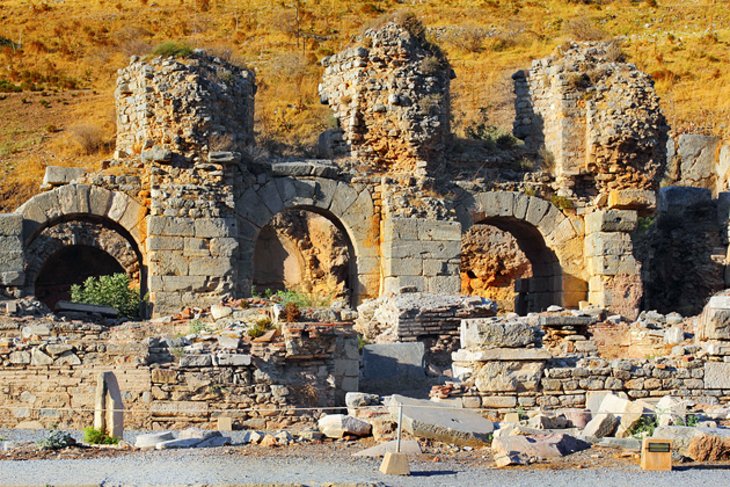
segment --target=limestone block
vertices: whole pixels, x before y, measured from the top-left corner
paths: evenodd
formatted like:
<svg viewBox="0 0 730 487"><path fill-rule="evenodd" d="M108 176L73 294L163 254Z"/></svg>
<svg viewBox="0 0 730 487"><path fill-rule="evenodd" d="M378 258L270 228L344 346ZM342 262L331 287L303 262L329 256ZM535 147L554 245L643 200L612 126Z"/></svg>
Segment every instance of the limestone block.
<svg viewBox="0 0 730 487"><path fill-rule="evenodd" d="M24 264L23 254L19 251L13 252L12 251L6 252L0 251L0 272L20 272L23 270ZM17 242L13 242L12 246L17 247Z"/></svg>
<svg viewBox="0 0 730 487"><path fill-rule="evenodd" d="M608 204L611 209L637 210L642 211L656 209L656 194L652 191L648 190L630 189L624 189L622 190L614 190L609 193L609 199Z"/></svg>
<svg viewBox="0 0 730 487"><path fill-rule="evenodd" d="M25 273L20 271L5 271L0 273L0 284L7 286L22 286L25 282Z"/></svg>
<svg viewBox="0 0 730 487"><path fill-rule="evenodd" d="M704 379L705 388L710 389L730 389L730 363L724 362L706 362L704 368L705 372Z"/></svg>
<svg viewBox="0 0 730 487"><path fill-rule="evenodd" d="M455 362L461 362L465 363L476 362L505 361L533 361L548 360L552 358L552 354L548 350L539 348L496 348L480 351L473 351L462 349L452 353L452 360Z"/></svg>
<svg viewBox="0 0 730 487"><path fill-rule="evenodd" d="M149 235L166 236L174 236L191 237L195 236L195 219L189 218L168 217L154 216L149 216L147 222L147 227Z"/></svg>
<svg viewBox="0 0 730 487"><path fill-rule="evenodd" d="M229 257L234 255L236 251L239 247L238 239L231 237L222 237L220 238L214 238L210 240L210 251L213 256Z"/></svg>
<svg viewBox="0 0 730 487"><path fill-rule="evenodd" d="M406 257L402 258L390 258L384 260L384 265L383 272L385 276L421 276L423 273L423 259L416 257Z"/></svg>
<svg viewBox="0 0 730 487"><path fill-rule="evenodd" d="M110 205L108 210L106 214L111 219L118 222L124 215L130 200L127 196L122 193L114 193L112 197Z"/></svg>
<svg viewBox="0 0 730 487"><path fill-rule="evenodd" d="M417 221L418 235L417 240L426 241L426 240L437 241L461 241L461 223L454 221L440 221L419 219Z"/></svg>
<svg viewBox="0 0 730 487"><path fill-rule="evenodd" d="M264 204L268 208L272 215L275 215L283 210L285 206L277 188L276 182L272 180L266 183L263 187L258 190L258 194ZM224 236L222 235L211 235L214 236Z"/></svg>
<svg viewBox="0 0 730 487"><path fill-rule="evenodd" d="M415 241L419 239L419 226L420 220L413 218L389 218L384 221L384 244L386 245L395 240L408 240Z"/></svg>
<svg viewBox="0 0 730 487"><path fill-rule="evenodd" d="M182 257L182 254L165 251L154 253L150 260L150 274L154 276L184 276L189 275L188 268L189 270L188 260Z"/></svg>
<svg viewBox="0 0 730 487"><path fill-rule="evenodd" d="M42 186L47 187L59 186L71 183L76 180L82 177L86 172L84 168L53 166L48 166L46 169L43 181Z"/></svg>
<svg viewBox="0 0 730 487"><path fill-rule="evenodd" d="M326 179L316 180L315 190L312 197L317 207L324 209L329 209L337 190L338 182L333 180Z"/></svg>
<svg viewBox="0 0 730 487"><path fill-rule="evenodd" d="M595 232L586 236L584 241L585 247L585 255L588 257L611 255L631 255L633 251L633 244L630 234L621 232Z"/></svg>
<svg viewBox="0 0 730 487"><path fill-rule="evenodd" d="M232 264L229 258L215 257L206 258L195 258L190 261L189 271L189 275L194 276L221 276L232 272Z"/></svg>
<svg viewBox="0 0 730 487"><path fill-rule="evenodd" d="M371 434L372 427L369 423L353 417L342 414L332 414L322 417L318 422L318 428L324 435L330 438L341 438L346 435L359 436L367 436Z"/></svg>
<svg viewBox="0 0 730 487"><path fill-rule="evenodd" d="M633 255L600 255L588 259L588 266L589 272L593 275L613 276L623 274L630 275L634 275L638 274L640 267Z"/></svg>
<svg viewBox="0 0 730 487"><path fill-rule="evenodd" d="M538 328L524 322L507 322L495 319L486 318L484 319L466 319L461 321L460 332L461 348L466 349L480 350L498 348L519 348L539 342Z"/></svg>
<svg viewBox="0 0 730 487"><path fill-rule="evenodd" d="M712 195L709 189L702 188L670 186L659 189L658 208L660 213L677 214L697 205L710 204L712 200Z"/></svg>
<svg viewBox="0 0 730 487"><path fill-rule="evenodd" d="M330 209L333 214L338 216L344 214L355 201L358 197L358 193L346 183L338 183L337 189L330 205Z"/></svg>
<svg viewBox="0 0 730 487"><path fill-rule="evenodd" d="M194 220L195 237L200 238L227 237L236 235L236 220L229 218L199 218Z"/></svg>
<svg viewBox="0 0 730 487"><path fill-rule="evenodd" d="M698 339L706 340L730 340L730 296L722 294L712 296L696 323Z"/></svg>
<svg viewBox="0 0 730 487"><path fill-rule="evenodd" d="M720 140L718 137L699 135L701 134L681 134L678 140L676 155L678 159L679 181L681 185L692 186L700 186L711 189L716 170L716 159L717 151Z"/></svg>
<svg viewBox="0 0 730 487"><path fill-rule="evenodd" d="M589 234L596 232L631 232L636 228L638 217L637 212L630 210L608 210L604 211L595 211L585 216L586 229L586 233Z"/></svg>
<svg viewBox="0 0 730 487"><path fill-rule="evenodd" d="M147 251L168 250L183 250L184 246L184 241L183 237L159 236L150 236L145 241Z"/></svg>
<svg viewBox="0 0 730 487"><path fill-rule="evenodd" d="M430 293L451 295L458 294L461 288L461 282L460 277L458 275L442 276L438 276L426 277L426 286L425 290Z"/></svg>
<svg viewBox="0 0 730 487"><path fill-rule="evenodd" d="M555 206L551 204L548 210L537 226L541 234L548 237L566 218L564 214Z"/></svg>
<svg viewBox="0 0 730 487"><path fill-rule="evenodd" d="M483 408L501 409L514 408L517 406L517 398L514 396L481 396L481 404Z"/></svg>
<svg viewBox="0 0 730 487"><path fill-rule="evenodd" d="M474 375L474 383L479 392L520 392L535 391L538 389L545 365L542 361L538 362L522 361L497 361L485 363Z"/></svg>
<svg viewBox="0 0 730 487"><path fill-rule="evenodd" d="M113 197L113 193L103 188L96 186L92 186L89 193L89 212L95 215L106 215L110 208Z"/></svg>
<svg viewBox="0 0 730 487"><path fill-rule="evenodd" d="M534 197L530 197L530 201L527 210L525 220L535 226L539 226L538 225L548 211L552 205L547 201Z"/></svg>
<svg viewBox="0 0 730 487"><path fill-rule="evenodd" d="M593 417L584 428L583 432L583 436L589 437L600 438L613 435L618 427L620 422L619 418L610 413L601 413Z"/></svg>
<svg viewBox="0 0 730 487"><path fill-rule="evenodd" d="M516 194L514 204L514 217L519 220L525 219L530 200L530 197L520 194Z"/></svg>
<svg viewBox="0 0 730 487"><path fill-rule="evenodd" d="M186 237L184 239L183 256L188 257L210 257L211 255L209 244L210 240L201 238L194 238Z"/></svg>
<svg viewBox="0 0 730 487"><path fill-rule="evenodd" d="M400 408L402 406L403 430L415 437L424 438L451 444L481 446L488 442L494 430L494 426L492 422L482 417L479 413L466 409L449 407L445 404L424 400L414 399L395 394L388 398L386 405L392 417L397 420Z"/></svg>
<svg viewBox="0 0 730 487"><path fill-rule="evenodd" d="M4 236L8 237L15 236L19 237L22 235L23 225L23 217L21 214L11 213L6 214L0 214L0 236Z"/></svg>

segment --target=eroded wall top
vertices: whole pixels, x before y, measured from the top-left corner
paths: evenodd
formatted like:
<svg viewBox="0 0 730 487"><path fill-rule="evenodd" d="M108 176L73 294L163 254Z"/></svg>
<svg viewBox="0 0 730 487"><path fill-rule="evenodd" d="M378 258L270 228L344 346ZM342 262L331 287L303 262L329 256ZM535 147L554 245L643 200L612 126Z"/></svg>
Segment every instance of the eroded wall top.
<svg viewBox="0 0 730 487"><path fill-rule="evenodd" d="M343 131L352 156L375 172L408 173L423 176L442 162L447 141L450 135L449 116L449 89L453 71L441 51L425 39L423 26L411 16L389 21L379 27L365 31L349 49L324 59L325 70L319 90L322 101L331 107Z"/></svg>
<svg viewBox="0 0 730 487"><path fill-rule="evenodd" d="M515 135L525 140L528 148L540 153L553 165L555 177L568 188L581 192L587 189L602 191L631 188L644 189L656 189L666 161L665 149L668 129L651 78L631 64L624 62L619 47L613 43L574 43L558 48L554 56L534 61L529 71L514 74L515 82L517 116L515 124Z"/></svg>

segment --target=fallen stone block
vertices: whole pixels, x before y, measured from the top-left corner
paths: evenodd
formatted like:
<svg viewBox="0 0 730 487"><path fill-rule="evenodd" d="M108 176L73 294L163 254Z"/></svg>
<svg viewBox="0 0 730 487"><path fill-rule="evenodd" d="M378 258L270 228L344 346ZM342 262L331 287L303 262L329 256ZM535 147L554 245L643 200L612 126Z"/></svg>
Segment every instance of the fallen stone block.
<svg viewBox="0 0 730 487"><path fill-rule="evenodd" d="M380 396L373 394L364 393L358 392L347 392L345 396L345 403L348 408L358 408L380 404Z"/></svg>
<svg viewBox="0 0 730 487"><path fill-rule="evenodd" d="M502 436L495 438L492 443L492 448L496 456L505 456L510 458L514 457L515 453L519 455L523 458L533 458L546 459L557 458L574 453L585 450L591 447L590 443L584 441L572 436L564 434L548 434L550 435L526 436Z"/></svg>
<svg viewBox="0 0 730 487"><path fill-rule="evenodd" d="M153 448L159 443L167 441L174 440L174 435L170 432L158 432L156 433L143 434L136 437L135 444L135 448Z"/></svg>
<svg viewBox="0 0 730 487"><path fill-rule="evenodd" d="M458 445L481 446L488 442L494 430L494 424L476 412L466 409L449 407L426 400L413 399L398 395L393 395L385 402L392 417L397 420L400 406L402 406L403 414L403 430L416 437L429 439Z"/></svg>
<svg viewBox="0 0 730 487"><path fill-rule="evenodd" d="M242 444L257 444L264 438L264 434L258 431L250 430L245 433L242 439Z"/></svg>
<svg viewBox="0 0 730 487"><path fill-rule="evenodd" d="M725 461L730 459L730 437L726 437L702 434L692 439L686 451L687 456L697 462L706 462Z"/></svg>
<svg viewBox="0 0 730 487"><path fill-rule="evenodd" d="M600 439L597 444L598 446L608 448L613 448L637 452L641 450L641 441L635 438L625 438L605 437Z"/></svg>
<svg viewBox="0 0 730 487"><path fill-rule="evenodd" d="M376 458L383 457L386 452L396 452L397 444L397 440L382 443L364 450L354 453L353 456L358 457L369 457ZM401 453L406 454L421 454L422 452L421 448L418 442L414 440L402 440L401 445Z"/></svg>
<svg viewBox="0 0 730 487"><path fill-rule="evenodd" d="M223 436L213 436L204 440L196 445L195 448L210 448L223 446L231 444L231 438Z"/></svg>
<svg viewBox="0 0 730 487"><path fill-rule="evenodd" d="M91 314L97 314L109 317L116 317L120 314L115 308L108 306L95 305L78 303L74 303L66 301L59 301L55 307L55 311L60 313L65 312L71 312Z"/></svg>
<svg viewBox="0 0 730 487"><path fill-rule="evenodd" d="M703 459L709 456L714 456L722 455L723 450L727 447L730 452L730 429L720 428L706 428L679 426L662 426L656 428L652 436L654 438L671 440L673 450L677 451L682 455L691 458ZM730 458L730 455L725 454L725 459ZM706 447L707 451L703 452Z"/></svg>
<svg viewBox="0 0 730 487"><path fill-rule="evenodd" d="M536 415L529 419L526 426L529 428L540 429L562 429L571 427L571 423L562 415L550 415L541 413Z"/></svg>
<svg viewBox="0 0 730 487"><path fill-rule="evenodd" d="M673 396L664 396L656 403L655 410L657 414L657 424L660 426L667 426L671 424L676 425L685 425L687 412L687 401L672 397Z"/></svg>
<svg viewBox="0 0 730 487"><path fill-rule="evenodd" d="M585 427L583 430L583 436L597 438L602 438L608 436L612 436L616 431L620 422L619 418L610 413L601 413L594 416Z"/></svg>
<svg viewBox="0 0 730 487"><path fill-rule="evenodd" d="M187 438L185 439L175 439L161 442L156 444L154 449L161 450L170 449L187 448L191 448L195 447L200 444L203 440L196 438Z"/></svg>
<svg viewBox="0 0 730 487"><path fill-rule="evenodd" d="M644 404L638 401L633 402L629 400L619 397L613 394L608 394L603 399L599 408L598 413L609 413L619 417L619 425L617 429L616 436L622 438L629 436L633 427L641 420L643 415L649 411Z"/></svg>
<svg viewBox="0 0 730 487"><path fill-rule="evenodd" d="M345 435L360 436L366 436L370 435L372 428L370 424L354 417L342 414L333 414L322 417L318 422L318 428L324 435L330 438L341 438Z"/></svg>
<svg viewBox="0 0 730 487"><path fill-rule="evenodd" d="M206 440L213 437L221 437L222 433L218 431L212 430L205 430L197 428L188 428L181 431L178 435L178 439L193 439Z"/></svg>

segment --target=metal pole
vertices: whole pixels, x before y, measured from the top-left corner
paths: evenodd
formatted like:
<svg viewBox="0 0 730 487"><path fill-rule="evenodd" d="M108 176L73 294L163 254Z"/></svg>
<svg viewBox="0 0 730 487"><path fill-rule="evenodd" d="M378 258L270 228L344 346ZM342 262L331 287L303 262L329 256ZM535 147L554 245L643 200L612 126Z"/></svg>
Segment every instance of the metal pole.
<svg viewBox="0 0 730 487"><path fill-rule="evenodd" d="M399 403L398 425L397 433L397 437L396 452L399 453L401 452L401 443L402 427L403 409L403 405Z"/></svg>

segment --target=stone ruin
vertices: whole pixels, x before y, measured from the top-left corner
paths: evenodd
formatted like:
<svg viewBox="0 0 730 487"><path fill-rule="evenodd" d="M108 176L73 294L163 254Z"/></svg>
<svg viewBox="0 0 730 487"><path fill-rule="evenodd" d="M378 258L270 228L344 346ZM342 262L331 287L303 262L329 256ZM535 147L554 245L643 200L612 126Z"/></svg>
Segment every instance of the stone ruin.
<svg viewBox="0 0 730 487"><path fill-rule="evenodd" d="M374 340L421 343L436 374L447 374L451 359L474 380L451 390L467 404L498 408L585 405L589 390L621 390L636 397L677 391L686 396L724 399L730 390L720 379L727 365L724 341L686 349L669 363L610 363L596 354L612 355L601 343L610 333L612 314L629 319L615 329L630 330L634 319L651 309L697 315L709 297L726 287L729 151L715 138L671 137L649 77L623 61L612 44L570 44L514 76L516 116L514 134L526 143L498 160L533 158L536 167L491 171L488 179L473 177L475 167L451 155L449 84L454 75L442 51L428 42L419 26L391 21L365 32L344 52L325 58L320 97L331 107L340 127L320 139L328 159L266 159L256 156L253 124L255 81L253 73L198 51L185 58L136 58L120 72L117 85L117 151L98 173L48 167L42 191L12 213L0 215L0 282L9 314L33 294L50 306L67 297L70 285L89 277L124 271L149 298L149 315L162 320L188 306L203 309L249 297L256 285L284 285L286 260L309 262L302 278L321 281L332 272L342 305L363 305L360 323L367 323L373 307L388 309L394 326L384 332L360 329ZM225 395L204 392L234 382L237 401L231 407L299 404L300 396L288 390L311 381L322 406L340 401L345 392L358 390L357 353L350 325L355 313L341 309L317 323L296 324L272 342L224 351L167 342L161 329L64 323L25 333L17 323L3 324L0 353L6 402L19 404L21 390L41 371L65 374L69 385L58 385L58 401L31 391L47 407L74 405L99 367L116 368L122 390L136 390L124 402L148 412L127 424L168 425L186 420L209 421ZM477 258L478 245L463 245L465 235L493 227L515 239L503 247L522 270L504 276L513 293L490 294L488 273L466 267L496 260ZM304 213L328 220L336 230L336 264L317 262L316 240L291 231L286 219ZM485 330L508 325L532 331L524 341L502 343ZM500 301L517 315L486 318L490 295ZM471 327L486 335L484 351L469 341ZM686 246L696 231L707 237L704 245ZM196 353L173 357L170 350L182 345ZM664 182L697 185L701 188L658 187ZM24 418L3 413L4 425ZM687 357L705 353L690 365L680 366ZM576 315L554 314L556 309L575 309ZM458 297L463 290L481 297ZM289 248L276 254L271 245Z"/></svg>

